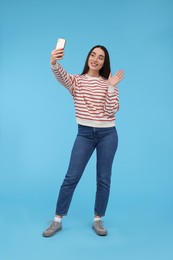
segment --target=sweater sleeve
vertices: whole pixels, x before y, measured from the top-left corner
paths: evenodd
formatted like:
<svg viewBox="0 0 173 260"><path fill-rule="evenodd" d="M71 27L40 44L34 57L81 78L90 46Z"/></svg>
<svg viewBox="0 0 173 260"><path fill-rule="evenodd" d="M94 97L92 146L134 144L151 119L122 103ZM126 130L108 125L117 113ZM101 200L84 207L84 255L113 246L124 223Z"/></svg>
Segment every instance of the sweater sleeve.
<svg viewBox="0 0 173 260"><path fill-rule="evenodd" d="M110 117L110 116L114 116L114 115L119 109L119 92L117 86L108 86L108 90L107 90L105 103L104 110L106 114Z"/></svg>
<svg viewBox="0 0 173 260"><path fill-rule="evenodd" d="M75 75L69 75L62 67L59 63L54 64L56 65L51 65L51 69L54 75L58 82L64 86L71 94L73 97L75 94L76 79Z"/></svg>

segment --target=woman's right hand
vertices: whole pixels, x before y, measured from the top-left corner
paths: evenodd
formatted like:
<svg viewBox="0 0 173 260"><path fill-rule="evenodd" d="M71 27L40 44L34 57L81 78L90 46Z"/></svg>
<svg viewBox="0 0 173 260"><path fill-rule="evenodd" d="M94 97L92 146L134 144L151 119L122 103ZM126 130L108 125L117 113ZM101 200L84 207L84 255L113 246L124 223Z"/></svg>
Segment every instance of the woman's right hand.
<svg viewBox="0 0 173 260"><path fill-rule="evenodd" d="M51 65L55 65L57 60L61 60L63 57L64 53L64 49L56 49L52 51L50 61Z"/></svg>

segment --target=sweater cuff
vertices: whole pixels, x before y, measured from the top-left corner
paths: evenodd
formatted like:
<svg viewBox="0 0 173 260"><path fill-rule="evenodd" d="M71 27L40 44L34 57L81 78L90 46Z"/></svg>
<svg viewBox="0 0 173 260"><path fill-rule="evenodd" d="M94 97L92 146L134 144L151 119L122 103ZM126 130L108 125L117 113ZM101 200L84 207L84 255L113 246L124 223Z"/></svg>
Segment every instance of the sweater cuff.
<svg viewBox="0 0 173 260"><path fill-rule="evenodd" d="M59 68L59 64L57 63L54 65L51 64L51 68L54 70L57 70Z"/></svg>
<svg viewBox="0 0 173 260"><path fill-rule="evenodd" d="M108 86L108 92L110 93L114 93L115 89L115 86Z"/></svg>

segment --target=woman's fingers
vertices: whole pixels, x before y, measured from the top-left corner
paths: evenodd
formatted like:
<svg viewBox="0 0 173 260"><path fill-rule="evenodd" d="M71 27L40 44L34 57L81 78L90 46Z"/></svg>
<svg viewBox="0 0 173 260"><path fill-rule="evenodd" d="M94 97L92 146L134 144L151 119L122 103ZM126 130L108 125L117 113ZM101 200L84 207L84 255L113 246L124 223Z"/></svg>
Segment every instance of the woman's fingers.
<svg viewBox="0 0 173 260"><path fill-rule="evenodd" d="M124 77L124 70L119 70L116 72L116 76L120 79L123 79Z"/></svg>
<svg viewBox="0 0 173 260"><path fill-rule="evenodd" d="M64 49L56 49L58 50L53 50L52 53L52 58L56 60L61 59L62 59L62 58L64 54Z"/></svg>

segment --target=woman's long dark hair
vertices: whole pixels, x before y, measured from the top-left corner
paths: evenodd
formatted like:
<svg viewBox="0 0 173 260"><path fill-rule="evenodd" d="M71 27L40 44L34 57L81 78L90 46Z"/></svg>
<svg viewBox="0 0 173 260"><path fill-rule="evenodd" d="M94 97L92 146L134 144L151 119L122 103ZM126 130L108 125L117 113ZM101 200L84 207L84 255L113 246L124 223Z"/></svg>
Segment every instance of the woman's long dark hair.
<svg viewBox="0 0 173 260"><path fill-rule="evenodd" d="M100 70L99 72L100 76L104 77L104 78L108 79L110 72L111 72L110 61L108 50L103 46L99 45L97 45L93 47L89 52L86 59L83 71L82 71L81 75L88 73L89 69L88 62L88 60L92 52L95 48L100 48L104 51L105 55L105 58L103 66Z"/></svg>

